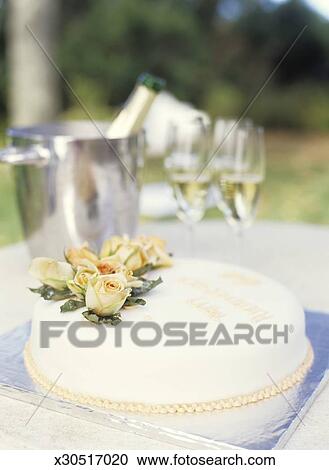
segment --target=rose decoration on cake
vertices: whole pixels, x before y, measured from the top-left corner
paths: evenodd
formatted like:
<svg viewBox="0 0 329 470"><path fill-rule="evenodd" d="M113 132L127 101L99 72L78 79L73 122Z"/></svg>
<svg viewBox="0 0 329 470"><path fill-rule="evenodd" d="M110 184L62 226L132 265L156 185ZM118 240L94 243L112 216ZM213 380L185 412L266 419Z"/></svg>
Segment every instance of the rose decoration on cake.
<svg viewBox="0 0 329 470"><path fill-rule="evenodd" d="M32 263L29 271L31 275L35 277L39 280L44 284L59 290L65 289L67 281L71 279L74 274L74 272L70 264L63 262L59 262L50 258L42 257L38 258L35 258Z"/></svg>
<svg viewBox="0 0 329 470"><path fill-rule="evenodd" d="M43 257L36 258L32 261L29 273L43 284L39 287L29 289L33 292L39 294L44 300L60 301L67 300L60 307L61 313L70 312L86 306L86 310L82 314L88 320L94 323L107 323L116 326L121 320L120 311L125 307L137 305L142 305L146 303L142 296L162 282L161 276L155 279L148 279L145 274L153 269L172 266L171 256L166 252L166 246L164 241L158 237L146 236L141 236L131 239L127 236L114 236L104 242L99 253L92 251L86 243L81 247L68 249L65 253L65 262Z"/></svg>

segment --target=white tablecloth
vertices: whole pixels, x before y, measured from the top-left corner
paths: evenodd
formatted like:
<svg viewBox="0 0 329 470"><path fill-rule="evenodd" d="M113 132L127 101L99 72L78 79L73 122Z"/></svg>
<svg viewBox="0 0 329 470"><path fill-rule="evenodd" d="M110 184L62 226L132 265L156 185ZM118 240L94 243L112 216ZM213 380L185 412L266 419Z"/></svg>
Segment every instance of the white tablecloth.
<svg viewBox="0 0 329 470"><path fill-rule="evenodd" d="M305 307L329 312L329 228L312 225L260 222L248 231L244 244L243 265L264 273L280 281L295 292ZM107 428L103 426L42 409L38 411L27 426L24 425L34 410L34 406L11 399L0 396L0 449L70 449L74 448L105 449L175 449L173 445L162 443L136 435ZM26 246L22 243L0 249L0 334L30 319L35 298L25 287L32 283L27 274L29 258ZM329 387L325 388L303 420L305 425L299 427L286 447L294 449L329 449ZM194 256L229 262L234 262L234 240L230 231L223 223L216 221L207 221L199 224L196 230L195 252ZM141 225L140 232L159 235L168 240L169 248L177 256L187 256L184 226L176 222L168 222Z"/></svg>

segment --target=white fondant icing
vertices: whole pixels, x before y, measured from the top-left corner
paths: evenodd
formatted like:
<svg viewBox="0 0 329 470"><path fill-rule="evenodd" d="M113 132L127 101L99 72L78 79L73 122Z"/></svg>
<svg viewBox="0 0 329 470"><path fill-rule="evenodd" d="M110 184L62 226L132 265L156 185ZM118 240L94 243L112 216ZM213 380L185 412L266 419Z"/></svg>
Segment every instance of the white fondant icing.
<svg viewBox="0 0 329 470"><path fill-rule="evenodd" d="M168 322L187 322L186 331L191 322L207 322L206 338L210 338L221 321L232 338L238 323L247 323L255 327L265 323L273 325L281 332L286 324L289 328L288 342L284 344L282 338L278 338L278 344L262 344L204 345L164 346L165 335L157 346L143 347L134 344L131 338L131 328L122 330L122 347L114 347L114 338L118 327L106 327L106 340L96 348L80 348L72 345L68 338L66 326L60 337L50 338L50 348L40 348L40 326L42 321L60 322L67 321L70 325L77 321L90 325L81 315L81 310L69 313L60 313L60 302L38 301L33 315L30 350L35 367L52 383L62 374L57 385L74 393L103 398L117 402L134 402L150 404L168 404L206 402L245 395L273 386L272 380L278 383L296 371L307 357L308 343L305 333L304 312L296 299L285 287L257 273L233 266L200 260L175 260L174 267L151 273L152 278L160 274L165 282L145 296L146 305L123 310L122 319L133 322L154 322L161 326ZM92 340L97 336L97 327L79 329L79 339ZM140 330L140 336L154 337L154 330Z"/></svg>

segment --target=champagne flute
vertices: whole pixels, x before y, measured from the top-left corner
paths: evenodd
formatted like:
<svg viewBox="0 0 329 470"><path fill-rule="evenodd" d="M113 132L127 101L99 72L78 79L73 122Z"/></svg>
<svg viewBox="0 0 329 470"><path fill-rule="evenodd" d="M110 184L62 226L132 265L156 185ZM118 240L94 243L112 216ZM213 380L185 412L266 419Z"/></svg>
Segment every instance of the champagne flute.
<svg viewBox="0 0 329 470"><path fill-rule="evenodd" d="M212 148L212 153L216 156L212 164L213 172L215 176L215 195L216 205L223 214L226 208L225 201L222 199L220 191L216 190L219 176L221 172L225 172L225 168L230 169L232 158L235 152L237 131L239 127L247 127L252 126L252 121L248 117L239 122L234 119L224 119L220 118L215 121L213 129Z"/></svg>
<svg viewBox="0 0 329 470"><path fill-rule="evenodd" d="M188 234L188 251L191 256L194 252L194 238L195 226L204 216L206 210L207 198L209 189L211 182L211 175L208 170L202 171L206 163L207 153L209 142L209 126L204 123L203 119L198 117L192 120L183 122L175 125L170 125L169 131L167 156L165 160L165 167L169 181L172 187L174 196L177 204L177 210L176 215L186 226Z"/></svg>
<svg viewBox="0 0 329 470"><path fill-rule="evenodd" d="M265 176L265 159L264 132L262 128L253 126L251 122L247 121L232 128L228 137L229 145L226 149L222 150L215 159L214 172L215 185L217 189L216 194L217 206L223 213L226 221L233 229L237 243L236 249L237 257L237 262L241 265L243 236L245 231L253 222L256 215L260 193L260 188Z"/></svg>

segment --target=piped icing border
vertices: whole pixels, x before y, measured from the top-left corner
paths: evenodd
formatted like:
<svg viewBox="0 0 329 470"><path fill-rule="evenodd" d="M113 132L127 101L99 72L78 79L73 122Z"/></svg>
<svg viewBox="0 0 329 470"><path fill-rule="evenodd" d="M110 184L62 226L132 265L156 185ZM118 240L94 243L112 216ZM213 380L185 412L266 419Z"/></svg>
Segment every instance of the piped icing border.
<svg viewBox="0 0 329 470"><path fill-rule="evenodd" d="M25 365L31 377L37 384L64 399L81 404L105 408L110 410L149 414L174 414L193 413L209 411L219 411L243 406L273 397L301 382L312 365L314 357L312 346L310 344L305 358L301 365L293 373L276 384L257 391L251 394L242 395L230 398L213 401L193 403L163 404L151 404L131 402L115 402L108 399L95 397L83 394L75 393L68 389L57 385L53 386L52 382L44 375L37 368L32 357L29 343L27 343L24 352Z"/></svg>

